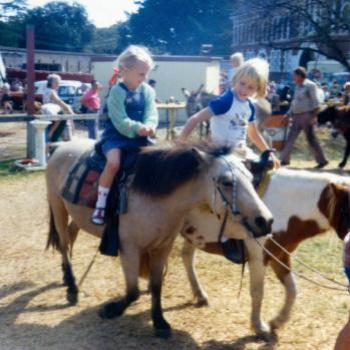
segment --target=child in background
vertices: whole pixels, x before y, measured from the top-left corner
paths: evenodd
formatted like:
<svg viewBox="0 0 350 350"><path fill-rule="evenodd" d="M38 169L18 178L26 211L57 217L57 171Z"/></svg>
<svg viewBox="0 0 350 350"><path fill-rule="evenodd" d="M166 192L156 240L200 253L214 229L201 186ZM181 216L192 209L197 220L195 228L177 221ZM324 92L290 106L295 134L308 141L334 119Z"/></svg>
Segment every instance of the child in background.
<svg viewBox="0 0 350 350"><path fill-rule="evenodd" d="M114 178L119 171L122 150L128 148L139 148L148 144L148 137L154 137L158 121L158 113L155 102L155 92L149 85L144 82L147 78L149 72L154 66L152 58L147 49L139 46L132 45L121 53L117 61L122 80L111 88L107 102L108 108L108 119L106 123L106 127L99 142L99 146L108 161L100 177L98 191L98 197L95 209L92 216L92 223L102 226L105 222L105 210L107 197Z"/></svg>
<svg viewBox="0 0 350 350"><path fill-rule="evenodd" d="M245 158L255 157L253 153L247 146L246 141L247 136L258 149L262 152L270 148L258 130L255 123L255 108L250 98L253 97L265 97L267 88L268 78L268 66L267 62L261 59L256 58L247 61L238 68L232 80L232 87L217 98L211 101L208 106L192 116L187 122L179 138L185 140L195 127L199 123L210 120L211 134L212 141L217 144L227 145L233 148L234 152ZM279 160L273 155L271 156L276 167L280 166Z"/></svg>

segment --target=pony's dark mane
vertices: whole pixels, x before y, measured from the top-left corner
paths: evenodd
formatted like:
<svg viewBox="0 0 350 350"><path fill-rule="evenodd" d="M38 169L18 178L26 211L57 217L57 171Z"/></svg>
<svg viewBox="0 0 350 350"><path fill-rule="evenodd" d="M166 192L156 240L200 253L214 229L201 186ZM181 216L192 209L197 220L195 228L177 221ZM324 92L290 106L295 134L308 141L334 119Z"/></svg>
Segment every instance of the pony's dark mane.
<svg viewBox="0 0 350 350"><path fill-rule="evenodd" d="M151 195L166 195L171 193L185 183L198 177L202 171L211 165L215 158L228 154L231 150L227 147L220 147L205 143L197 144L180 145L173 147L148 147L141 152L136 163L135 170L135 176L132 185L133 189ZM204 152L206 156L203 158L197 150Z"/></svg>

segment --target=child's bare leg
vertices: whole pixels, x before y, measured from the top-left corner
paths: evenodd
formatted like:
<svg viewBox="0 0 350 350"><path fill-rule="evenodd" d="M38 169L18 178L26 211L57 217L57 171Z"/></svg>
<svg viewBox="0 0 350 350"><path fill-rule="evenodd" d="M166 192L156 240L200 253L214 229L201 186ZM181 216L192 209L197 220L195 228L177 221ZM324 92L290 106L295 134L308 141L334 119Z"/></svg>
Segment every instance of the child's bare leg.
<svg viewBox="0 0 350 350"><path fill-rule="evenodd" d="M95 209L93 213L92 218L93 223L101 225L104 224L104 217L107 197L114 178L118 172L120 167L121 151L120 149L112 149L106 154L107 162L103 171L100 176L98 190L98 198L96 204Z"/></svg>

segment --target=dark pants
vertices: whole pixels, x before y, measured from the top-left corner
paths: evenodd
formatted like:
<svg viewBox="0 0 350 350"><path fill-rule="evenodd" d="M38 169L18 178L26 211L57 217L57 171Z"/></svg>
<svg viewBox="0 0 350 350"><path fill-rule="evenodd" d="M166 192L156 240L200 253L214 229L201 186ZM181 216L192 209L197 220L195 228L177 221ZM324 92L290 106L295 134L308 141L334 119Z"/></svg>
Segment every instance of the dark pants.
<svg viewBox="0 0 350 350"><path fill-rule="evenodd" d="M86 127L87 125L88 133L88 138L93 139L97 139L98 129L98 123L96 123L96 120L86 120L85 123ZM99 111L95 110L92 110L88 109L86 113L96 113Z"/></svg>
<svg viewBox="0 0 350 350"><path fill-rule="evenodd" d="M306 112L304 113L296 114L292 114L292 121L293 123L287 138L286 144L281 153L281 161L284 162L289 163L292 150L295 142L301 131L303 130L306 136L308 144L311 149L318 164L326 163L326 159L314 131L314 126L316 115L312 112Z"/></svg>

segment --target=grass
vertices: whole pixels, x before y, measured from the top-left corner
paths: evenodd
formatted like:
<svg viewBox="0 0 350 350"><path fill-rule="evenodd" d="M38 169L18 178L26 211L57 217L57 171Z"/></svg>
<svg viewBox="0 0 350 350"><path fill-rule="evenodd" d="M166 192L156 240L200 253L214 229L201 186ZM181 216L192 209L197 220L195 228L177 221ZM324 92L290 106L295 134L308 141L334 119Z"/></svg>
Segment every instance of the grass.
<svg viewBox="0 0 350 350"><path fill-rule="evenodd" d="M38 172L30 172L22 170L19 169L14 166L14 161L15 163L16 159L7 159L5 160L0 160L0 180L3 179L9 178L14 176L20 178L30 176L32 176Z"/></svg>

